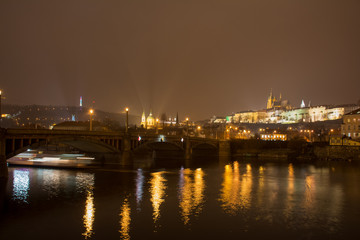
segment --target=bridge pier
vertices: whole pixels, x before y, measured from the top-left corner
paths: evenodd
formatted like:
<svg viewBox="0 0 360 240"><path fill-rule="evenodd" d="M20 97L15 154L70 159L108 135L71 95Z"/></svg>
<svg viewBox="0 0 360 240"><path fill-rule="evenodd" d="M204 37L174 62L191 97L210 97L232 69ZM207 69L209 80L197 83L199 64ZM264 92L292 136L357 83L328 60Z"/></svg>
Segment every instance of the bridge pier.
<svg viewBox="0 0 360 240"><path fill-rule="evenodd" d="M219 143L219 164L222 166L226 166L224 165L228 164L231 159L231 148L230 141L226 140L220 140Z"/></svg>
<svg viewBox="0 0 360 240"><path fill-rule="evenodd" d="M230 157L231 155L231 150L230 141L226 140L220 140L219 143L219 156L226 157Z"/></svg>
<svg viewBox="0 0 360 240"><path fill-rule="evenodd" d="M0 129L0 180L3 178L8 178L8 171L6 159L6 149L5 132L7 130L3 129Z"/></svg>
<svg viewBox="0 0 360 240"><path fill-rule="evenodd" d="M192 155L192 152L191 145L189 137L186 138L185 147L185 159L187 160L191 159Z"/></svg>
<svg viewBox="0 0 360 240"><path fill-rule="evenodd" d="M130 166L132 164L131 157L131 139L130 135L125 135L122 142L122 151L121 162L121 166Z"/></svg>

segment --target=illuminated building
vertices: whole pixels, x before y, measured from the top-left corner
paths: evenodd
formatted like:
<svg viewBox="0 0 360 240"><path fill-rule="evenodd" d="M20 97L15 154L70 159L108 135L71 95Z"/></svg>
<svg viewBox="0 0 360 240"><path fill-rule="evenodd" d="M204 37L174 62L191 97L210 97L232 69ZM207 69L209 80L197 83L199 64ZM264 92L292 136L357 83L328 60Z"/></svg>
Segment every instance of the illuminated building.
<svg viewBox="0 0 360 240"><path fill-rule="evenodd" d="M276 100L275 96L273 96L272 90L271 88L270 94L267 101L267 109L280 109L278 108L285 109L291 109L291 105L290 105L288 100L283 100L282 97L281 93L278 100L277 98Z"/></svg>
<svg viewBox="0 0 360 240"><path fill-rule="evenodd" d="M270 141L286 141L287 139L287 134L278 133L274 133L268 134L264 133L266 134L260 134L260 138L261 140Z"/></svg>
<svg viewBox="0 0 360 240"><path fill-rule="evenodd" d="M148 129L155 128L155 119L152 114L152 113L151 109L149 115L146 119L145 111L143 111L140 124L142 127Z"/></svg>
<svg viewBox="0 0 360 240"><path fill-rule="evenodd" d="M344 115L343 118L343 123L341 127L341 134L344 136L354 139L360 139L360 108Z"/></svg>
<svg viewBox="0 0 360 240"><path fill-rule="evenodd" d="M355 110L360 107L355 104L351 104L334 106L326 105L314 106L310 106L310 102L307 108L303 99L299 108L292 108L288 100L283 100L280 94L279 100L273 96L272 89L267 100L267 105L266 109L257 111L245 111L239 112L227 117L226 122L237 123L277 123L286 124L308 122L314 122L340 119L345 114ZM216 123L215 119L211 121L211 122ZM219 123L221 119L216 119Z"/></svg>
<svg viewBox="0 0 360 240"><path fill-rule="evenodd" d="M146 120L146 127L149 128L154 128L155 126L155 118L153 116L151 110L150 113Z"/></svg>
<svg viewBox="0 0 360 240"><path fill-rule="evenodd" d="M330 145L335 146L360 146L360 142L355 139L355 140L347 138L348 137L336 136L331 136L330 139Z"/></svg>
<svg viewBox="0 0 360 240"><path fill-rule="evenodd" d="M265 121L267 117L267 112L266 110L263 110L259 111L247 111L241 112L234 114L233 118L233 122L250 123L261 123Z"/></svg>
<svg viewBox="0 0 360 240"><path fill-rule="evenodd" d="M176 117L166 117L166 113L162 114L160 119L154 117L151 110L147 118L144 110L141 117L140 127L141 126L147 129L152 129L156 128L161 129L166 126L175 126L179 125L179 121L178 114L177 112Z"/></svg>

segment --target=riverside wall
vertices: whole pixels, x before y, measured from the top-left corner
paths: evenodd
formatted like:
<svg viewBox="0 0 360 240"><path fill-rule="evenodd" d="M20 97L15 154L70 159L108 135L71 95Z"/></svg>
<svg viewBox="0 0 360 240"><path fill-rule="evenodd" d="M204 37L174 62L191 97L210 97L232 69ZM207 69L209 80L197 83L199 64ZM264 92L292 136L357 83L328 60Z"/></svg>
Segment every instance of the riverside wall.
<svg viewBox="0 0 360 240"><path fill-rule="evenodd" d="M315 146L314 149L314 153L315 157L322 160L335 161L360 161L360 147L358 146L331 146L319 147Z"/></svg>
<svg viewBox="0 0 360 240"><path fill-rule="evenodd" d="M356 146L331 146L326 142L322 142L308 143L301 140L297 140L281 142L273 141L275 142L270 142L259 140L252 139L248 140L231 140L231 156L234 158L246 158L267 159L283 161L313 161L317 160L334 161L356 161L360 163L360 147Z"/></svg>

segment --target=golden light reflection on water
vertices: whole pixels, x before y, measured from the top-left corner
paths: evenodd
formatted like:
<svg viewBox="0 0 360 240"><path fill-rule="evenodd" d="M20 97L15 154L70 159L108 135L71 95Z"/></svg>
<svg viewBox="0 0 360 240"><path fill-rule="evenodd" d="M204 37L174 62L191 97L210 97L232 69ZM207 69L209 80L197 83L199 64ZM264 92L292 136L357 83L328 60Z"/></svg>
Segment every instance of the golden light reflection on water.
<svg viewBox="0 0 360 240"><path fill-rule="evenodd" d="M304 204L307 209L312 208L314 204L313 199L314 201L313 195L315 191L315 184L314 177L311 175L307 175L305 179L305 199Z"/></svg>
<svg viewBox="0 0 360 240"><path fill-rule="evenodd" d="M251 202L252 181L252 169L250 164L247 164L246 167L246 175L245 173L242 177L241 190L240 196L241 206L243 209L247 209L250 208Z"/></svg>
<svg viewBox="0 0 360 240"><path fill-rule="evenodd" d="M82 234L85 238L86 239L92 236L93 232L93 225L95 217L94 197L93 194L93 188L89 187L89 188L87 191L87 196L85 208L85 212L83 218L83 223L85 228L85 232Z"/></svg>
<svg viewBox="0 0 360 240"><path fill-rule="evenodd" d="M258 169L259 173L258 183L257 200L259 201L257 201L259 205L261 205L263 201L264 191L264 176L265 168L263 166L259 166L259 171Z"/></svg>
<svg viewBox="0 0 360 240"><path fill-rule="evenodd" d="M128 199L125 199L122 205L120 214L120 227L121 239L128 240L130 239L130 233L131 211L130 205L128 201Z"/></svg>
<svg viewBox="0 0 360 240"><path fill-rule="evenodd" d="M288 182L287 188L287 192L284 213L286 219L290 219L294 208L294 169L292 164L291 162L288 166L288 173L287 184ZM288 223L290 222L288 221L287 221Z"/></svg>
<svg viewBox="0 0 360 240"><path fill-rule="evenodd" d="M293 165L290 163L288 166L288 186L287 191L288 201L289 203L292 202L294 191L294 172Z"/></svg>
<svg viewBox="0 0 360 240"><path fill-rule="evenodd" d="M95 182L95 178L94 173L91 173L77 172L75 178L76 187L76 191L79 193L87 192L88 189L93 187Z"/></svg>
<svg viewBox="0 0 360 240"><path fill-rule="evenodd" d="M197 168L199 169L196 169L194 179L195 177L194 190L194 203L197 208L196 213L197 214L201 212L202 208L202 204L204 200L204 191L205 187L204 174L203 170L201 168Z"/></svg>
<svg viewBox="0 0 360 240"><path fill-rule="evenodd" d="M239 169L239 163L234 161L233 166L229 165L226 165L223 177L222 189L221 190L220 199L223 210L230 214L235 214L240 209L244 210L250 208L251 202L251 196L250 196L252 189L252 171L250 163L246 165L246 173L241 176Z"/></svg>
<svg viewBox="0 0 360 240"><path fill-rule="evenodd" d="M163 172L154 172L156 173L151 173L151 178L149 182L150 184L150 188L149 190L151 195L151 199L150 200L152 204L153 210L153 220L155 224L159 220L160 216L160 208L161 204L165 201L165 191L167 187L166 184L166 180L163 175Z"/></svg>
<svg viewBox="0 0 360 240"><path fill-rule="evenodd" d="M202 205L204 201L204 193L205 185L204 178L204 174L203 169L199 168L194 171L187 169L182 169L180 172L179 196L179 206L181 210L181 216L183 221L185 225L189 224L190 218L193 215L198 215L202 210Z"/></svg>

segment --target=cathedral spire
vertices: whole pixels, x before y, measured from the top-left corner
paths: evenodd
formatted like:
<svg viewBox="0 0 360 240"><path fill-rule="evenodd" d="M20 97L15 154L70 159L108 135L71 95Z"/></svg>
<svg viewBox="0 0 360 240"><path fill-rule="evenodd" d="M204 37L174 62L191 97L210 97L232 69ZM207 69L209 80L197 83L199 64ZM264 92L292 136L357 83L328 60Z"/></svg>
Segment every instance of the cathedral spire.
<svg viewBox="0 0 360 240"><path fill-rule="evenodd" d="M303 99L300 106L302 108L306 107L305 106L305 103Z"/></svg>
<svg viewBox="0 0 360 240"><path fill-rule="evenodd" d="M271 109L273 106L274 100L275 102L275 97L273 97L272 88L271 89L270 94L267 101L267 109Z"/></svg>
<svg viewBox="0 0 360 240"><path fill-rule="evenodd" d="M142 114L141 120L141 124L139 125L142 125L145 129L146 127L146 120L145 109Z"/></svg>

